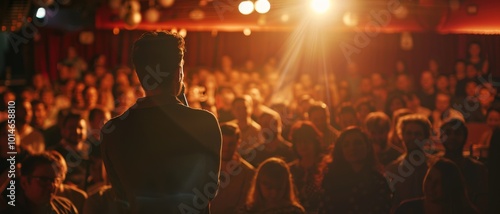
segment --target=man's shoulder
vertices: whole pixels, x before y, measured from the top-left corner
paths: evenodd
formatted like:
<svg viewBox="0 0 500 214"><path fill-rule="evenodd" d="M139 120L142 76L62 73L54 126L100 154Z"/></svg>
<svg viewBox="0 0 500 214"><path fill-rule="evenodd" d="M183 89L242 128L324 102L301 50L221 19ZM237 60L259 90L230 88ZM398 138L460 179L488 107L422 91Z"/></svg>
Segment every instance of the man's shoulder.
<svg viewBox="0 0 500 214"><path fill-rule="evenodd" d="M65 213L69 214L74 213L78 213L78 212L74 204L68 199L64 197L54 196L51 201L51 205L53 210L57 212L54 213Z"/></svg>

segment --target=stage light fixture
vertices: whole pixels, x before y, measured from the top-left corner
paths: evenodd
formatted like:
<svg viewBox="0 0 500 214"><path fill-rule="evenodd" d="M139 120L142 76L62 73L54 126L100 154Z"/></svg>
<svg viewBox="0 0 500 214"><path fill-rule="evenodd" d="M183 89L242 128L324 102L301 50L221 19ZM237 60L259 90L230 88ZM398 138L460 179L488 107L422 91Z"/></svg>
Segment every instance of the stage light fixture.
<svg viewBox="0 0 500 214"><path fill-rule="evenodd" d="M267 0L257 0L255 3L255 10L259 13L263 14L268 12L269 11L271 6L269 1Z"/></svg>
<svg viewBox="0 0 500 214"><path fill-rule="evenodd" d="M249 0L245 0L241 2L238 7L240 13L244 15L247 15L252 13L254 9L254 3Z"/></svg>
<svg viewBox="0 0 500 214"><path fill-rule="evenodd" d="M38 8L36 14L36 18L43 19L46 15L46 11L43 7L39 7L41 8Z"/></svg>
<svg viewBox="0 0 500 214"><path fill-rule="evenodd" d="M310 5L313 11L319 14L323 14L324 13L329 9L330 5L330 0L312 0Z"/></svg>

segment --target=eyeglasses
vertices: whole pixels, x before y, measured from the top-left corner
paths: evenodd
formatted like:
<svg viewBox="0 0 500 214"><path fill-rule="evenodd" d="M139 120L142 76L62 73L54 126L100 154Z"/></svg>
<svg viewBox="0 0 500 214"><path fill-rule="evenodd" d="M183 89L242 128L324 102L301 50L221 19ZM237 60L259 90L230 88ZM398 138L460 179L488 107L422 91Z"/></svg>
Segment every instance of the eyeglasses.
<svg viewBox="0 0 500 214"><path fill-rule="evenodd" d="M30 179L32 179L36 180L41 183L46 184L60 184L62 181L62 179L58 177L52 178L53 177L36 176L29 176Z"/></svg>

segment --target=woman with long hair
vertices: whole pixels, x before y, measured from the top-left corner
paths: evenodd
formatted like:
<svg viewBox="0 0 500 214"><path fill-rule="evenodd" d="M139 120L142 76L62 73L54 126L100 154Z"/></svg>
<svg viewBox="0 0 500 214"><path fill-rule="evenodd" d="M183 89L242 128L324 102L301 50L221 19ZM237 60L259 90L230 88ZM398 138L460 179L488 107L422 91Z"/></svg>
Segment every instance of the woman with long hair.
<svg viewBox="0 0 500 214"><path fill-rule="evenodd" d="M322 161L324 157L324 151L321 145L321 134L311 122L307 121L299 121L291 128L290 139L293 145L293 149L298 158L297 160L290 163L289 164L295 186L296 186L300 202L308 213L315 213L318 211L320 199L322 198L322 189L321 184L323 177L326 164Z"/></svg>
<svg viewBox="0 0 500 214"><path fill-rule="evenodd" d="M259 165L259 166L252 182L244 208L239 212L242 213L249 214L253 213L266 214L304 214L305 212L298 199L295 194L294 186L289 168L284 160L277 158L270 158Z"/></svg>
<svg viewBox="0 0 500 214"><path fill-rule="evenodd" d="M380 171L381 168L378 163L374 154L372 146L369 142L367 135L358 127L350 127L342 132L332 153L333 160L328 166L328 171L323 180L323 187L325 192L325 196L320 209L320 213L389 213L391 201L391 195L389 187L385 178Z"/></svg>

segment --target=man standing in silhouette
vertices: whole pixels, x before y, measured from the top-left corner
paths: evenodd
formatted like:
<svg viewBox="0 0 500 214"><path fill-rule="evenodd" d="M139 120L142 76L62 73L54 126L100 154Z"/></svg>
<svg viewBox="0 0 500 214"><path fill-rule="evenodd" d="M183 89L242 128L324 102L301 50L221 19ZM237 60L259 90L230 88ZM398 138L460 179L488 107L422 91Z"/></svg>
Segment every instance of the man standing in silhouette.
<svg viewBox="0 0 500 214"><path fill-rule="evenodd" d="M213 114L206 111L189 108L178 99L183 87L184 41L179 35L168 32L146 32L135 42L132 53L133 61L137 74L146 93L146 97L138 99L134 105L121 115L111 120L101 129L102 141L101 148L103 159L112 187L118 198L130 213L210 213L209 208L210 200L215 196L219 182L221 141L221 133L218 122Z"/></svg>

